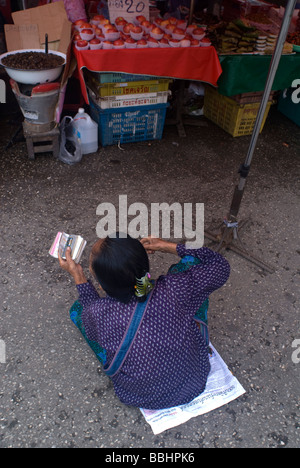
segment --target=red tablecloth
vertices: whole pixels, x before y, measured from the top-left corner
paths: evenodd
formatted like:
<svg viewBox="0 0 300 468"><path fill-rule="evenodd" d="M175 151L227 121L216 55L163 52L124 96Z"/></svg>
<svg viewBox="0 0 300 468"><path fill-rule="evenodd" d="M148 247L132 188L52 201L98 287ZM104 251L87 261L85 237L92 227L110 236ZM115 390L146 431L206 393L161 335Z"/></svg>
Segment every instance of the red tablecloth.
<svg viewBox="0 0 300 468"><path fill-rule="evenodd" d="M206 48L190 48L140 49L102 50L94 51L90 50L86 51L79 51L74 48L75 56L77 60L82 92L87 103L88 100L86 88L83 76L82 69L85 68L95 72L106 72L125 73L166 77L188 80L205 82L217 87L217 82L222 70L218 56L215 48L211 46Z"/></svg>

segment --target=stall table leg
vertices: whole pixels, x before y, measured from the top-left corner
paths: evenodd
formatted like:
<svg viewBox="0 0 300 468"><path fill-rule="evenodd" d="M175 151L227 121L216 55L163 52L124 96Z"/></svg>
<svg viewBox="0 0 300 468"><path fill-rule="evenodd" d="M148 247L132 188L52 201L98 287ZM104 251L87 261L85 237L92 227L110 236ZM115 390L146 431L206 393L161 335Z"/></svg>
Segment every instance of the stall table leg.
<svg viewBox="0 0 300 468"><path fill-rule="evenodd" d="M176 95L176 117L172 118L166 120L166 125L176 125L179 138L185 138L186 136L185 126L198 126L196 127L209 126L205 120L199 119L199 117L188 116L184 116L183 113L184 102L185 94L186 80L180 80L178 92L177 90Z"/></svg>
<svg viewBox="0 0 300 468"><path fill-rule="evenodd" d="M52 152L54 157L57 158L59 154L59 142L60 132L58 128L56 127L50 130L42 132L37 132L32 130L28 128L28 123L24 122L23 125L23 130L24 136L26 140L28 155L29 159L34 160L37 153Z"/></svg>

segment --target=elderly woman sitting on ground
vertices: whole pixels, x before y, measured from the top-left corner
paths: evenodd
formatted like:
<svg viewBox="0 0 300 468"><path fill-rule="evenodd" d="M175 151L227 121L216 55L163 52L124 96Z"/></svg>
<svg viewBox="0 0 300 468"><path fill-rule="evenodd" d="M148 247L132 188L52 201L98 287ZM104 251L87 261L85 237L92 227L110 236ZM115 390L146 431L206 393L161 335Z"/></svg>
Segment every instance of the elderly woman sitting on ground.
<svg viewBox="0 0 300 468"><path fill-rule="evenodd" d="M210 372L207 319L208 299L211 293L222 286L227 281L230 271L229 264L222 255L204 247L197 249L187 249L185 245L154 238L145 238L140 241L129 236L123 237L117 233L115 238L109 237L97 241L93 246L90 257L90 270L107 297L100 297L94 286L86 277L81 266L71 259L70 250L66 252L66 260L59 258L60 266L73 277L80 297L70 309L71 319L80 330L101 363L104 371L112 380L116 394L124 404L149 409L161 409L181 405L191 401L205 390L207 379ZM148 253L155 252L171 253L180 257L179 263L172 265L166 275L162 275L154 282L150 277Z"/></svg>

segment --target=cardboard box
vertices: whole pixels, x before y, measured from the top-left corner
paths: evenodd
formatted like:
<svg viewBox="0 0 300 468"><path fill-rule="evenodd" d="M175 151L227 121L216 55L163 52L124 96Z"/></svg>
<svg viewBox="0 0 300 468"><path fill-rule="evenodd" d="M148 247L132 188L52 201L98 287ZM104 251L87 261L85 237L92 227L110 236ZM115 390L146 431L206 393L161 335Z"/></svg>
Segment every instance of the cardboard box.
<svg viewBox="0 0 300 468"><path fill-rule="evenodd" d="M7 24L4 26L7 51L10 52L14 50L25 49L37 49L41 48L39 37L39 33L38 26L33 24L31 25L21 25L19 26L11 24Z"/></svg>
<svg viewBox="0 0 300 468"><path fill-rule="evenodd" d="M48 33L48 42L49 50L55 50L67 54L67 60L62 79L62 84L65 84L75 69L75 64L71 62L71 24L68 20L63 0L55 3L16 12L12 14L15 24L5 24L5 36L8 52L16 50L27 49L44 49L45 45L45 34Z"/></svg>
<svg viewBox="0 0 300 468"><path fill-rule="evenodd" d="M12 13L14 25L5 25L5 34L8 51L30 48L44 48L45 42L45 35L48 34L49 50L56 50L65 53L67 53L71 37L71 23L69 23L63 0L62 1Z"/></svg>

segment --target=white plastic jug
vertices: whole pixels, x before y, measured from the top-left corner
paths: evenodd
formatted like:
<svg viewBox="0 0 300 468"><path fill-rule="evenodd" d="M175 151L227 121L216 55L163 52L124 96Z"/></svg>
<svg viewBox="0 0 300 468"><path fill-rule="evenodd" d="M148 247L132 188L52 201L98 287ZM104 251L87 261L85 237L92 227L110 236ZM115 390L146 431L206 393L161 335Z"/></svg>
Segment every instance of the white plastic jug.
<svg viewBox="0 0 300 468"><path fill-rule="evenodd" d="M73 120L73 124L80 136L82 152L82 154L87 154L96 152L98 149L98 127L97 123L93 121L89 115L85 112L83 108L79 108L77 113Z"/></svg>

